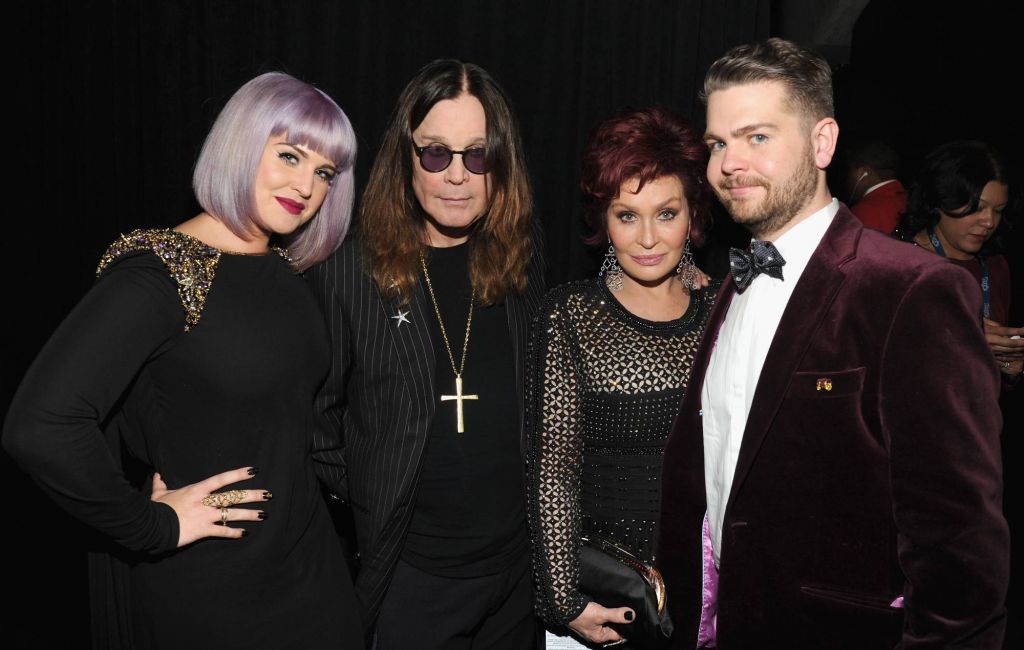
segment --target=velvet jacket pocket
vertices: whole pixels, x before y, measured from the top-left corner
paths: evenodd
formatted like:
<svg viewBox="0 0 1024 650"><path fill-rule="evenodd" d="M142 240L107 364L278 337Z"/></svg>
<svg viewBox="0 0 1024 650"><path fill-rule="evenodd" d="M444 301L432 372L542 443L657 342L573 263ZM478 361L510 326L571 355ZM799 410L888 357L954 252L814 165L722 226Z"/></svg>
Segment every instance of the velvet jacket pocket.
<svg viewBox="0 0 1024 650"><path fill-rule="evenodd" d="M862 366L857 368L835 371L826 370L816 371L803 371L795 372L787 393L787 399L828 399L859 394L863 391L866 368Z"/></svg>
<svg viewBox="0 0 1024 650"><path fill-rule="evenodd" d="M884 596L876 594L837 588L832 586L820 585L801 585L801 591L804 595L813 599L830 602L837 605L878 610L887 610L899 611L900 607L895 605L900 600L896 597Z"/></svg>

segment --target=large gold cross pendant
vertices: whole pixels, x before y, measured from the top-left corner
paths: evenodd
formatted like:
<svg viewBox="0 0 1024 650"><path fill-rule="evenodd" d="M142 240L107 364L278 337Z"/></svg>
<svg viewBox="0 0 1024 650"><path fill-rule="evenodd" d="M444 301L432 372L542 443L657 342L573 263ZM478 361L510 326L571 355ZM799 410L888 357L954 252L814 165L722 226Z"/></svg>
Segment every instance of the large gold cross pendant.
<svg viewBox="0 0 1024 650"><path fill-rule="evenodd" d="M441 395L441 401L445 401L456 400L457 404L457 433L464 433L464 417L463 400L479 400L478 395L464 395L461 375L456 375L455 380L455 395Z"/></svg>

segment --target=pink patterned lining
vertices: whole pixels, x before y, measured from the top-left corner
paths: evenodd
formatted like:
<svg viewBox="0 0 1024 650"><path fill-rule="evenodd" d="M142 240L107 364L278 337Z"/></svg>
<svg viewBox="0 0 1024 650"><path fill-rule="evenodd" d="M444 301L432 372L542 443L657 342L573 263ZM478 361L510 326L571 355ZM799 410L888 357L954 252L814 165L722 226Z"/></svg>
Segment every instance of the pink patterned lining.
<svg viewBox="0 0 1024 650"><path fill-rule="evenodd" d="M703 562L702 595L702 609L698 631L697 648L716 648L717 628L717 603L719 572L714 563L714 557L707 514L705 514L702 533L702 558Z"/></svg>

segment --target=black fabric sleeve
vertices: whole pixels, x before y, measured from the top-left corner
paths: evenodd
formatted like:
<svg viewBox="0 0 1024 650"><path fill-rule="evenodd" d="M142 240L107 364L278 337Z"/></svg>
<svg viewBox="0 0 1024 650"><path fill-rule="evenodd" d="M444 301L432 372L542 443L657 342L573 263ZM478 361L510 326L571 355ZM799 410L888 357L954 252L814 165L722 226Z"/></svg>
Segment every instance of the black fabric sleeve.
<svg viewBox="0 0 1024 650"><path fill-rule="evenodd" d="M154 501L128 483L105 438L102 427L149 358L161 345L184 330L183 310L174 285L162 263L151 252L127 256L112 264L56 331L31 366L14 397L3 428L3 447L63 509L131 550L159 553L175 548L179 533L177 516L171 507Z"/></svg>

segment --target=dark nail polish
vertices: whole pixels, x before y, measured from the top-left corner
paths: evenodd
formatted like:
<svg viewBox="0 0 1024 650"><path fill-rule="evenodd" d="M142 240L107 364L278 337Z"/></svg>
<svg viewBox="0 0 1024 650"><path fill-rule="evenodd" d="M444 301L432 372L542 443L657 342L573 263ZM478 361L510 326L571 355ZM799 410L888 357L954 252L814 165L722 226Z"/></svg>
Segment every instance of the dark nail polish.
<svg viewBox="0 0 1024 650"><path fill-rule="evenodd" d="M268 516L266 512L262 511L261 510L258 514L258 519L261 521L265 520Z"/></svg>
<svg viewBox="0 0 1024 650"><path fill-rule="evenodd" d="M245 529L242 529L241 532L241 537L246 537L248 533Z"/></svg>
<svg viewBox="0 0 1024 650"><path fill-rule="evenodd" d="M624 617L627 621L632 621L634 618L634 613L630 610L629 610L625 612Z"/></svg>
<svg viewBox="0 0 1024 650"><path fill-rule="evenodd" d="M259 467L252 467L247 470L248 475L252 476L256 475L259 471Z"/></svg>
<svg viewBox="0 0 1024 650"><path fill-rule="evenodd" d="M263 494L263 499L267 501L272 500L273 496L272 492L268 491L264 491Z"/></svg>

